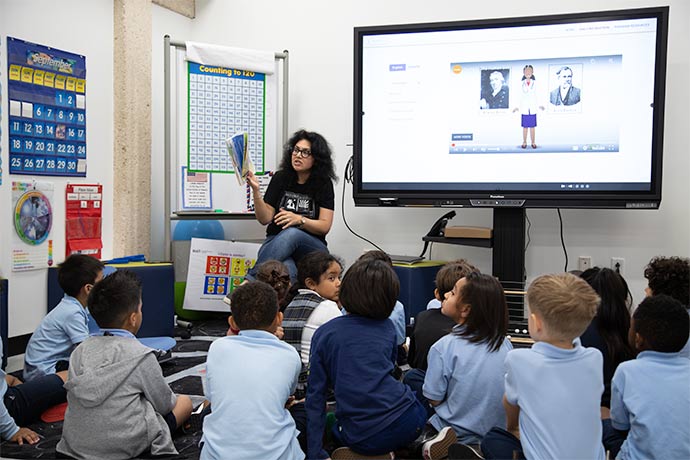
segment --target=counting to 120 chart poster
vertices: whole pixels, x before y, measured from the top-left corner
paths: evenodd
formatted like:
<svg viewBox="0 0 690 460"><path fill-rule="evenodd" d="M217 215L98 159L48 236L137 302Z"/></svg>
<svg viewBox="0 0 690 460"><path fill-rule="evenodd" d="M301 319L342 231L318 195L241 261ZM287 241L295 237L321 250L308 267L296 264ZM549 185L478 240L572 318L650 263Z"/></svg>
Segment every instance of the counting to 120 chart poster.
<svg viewBox="0 0 690 460"><path fill-rule="evenodd" d="M86 76L85 57L45 46L7 37L8 64L9 144L10 174L86 177Z"/></svg>
<svg viewBox="0 0 690 460"><path fill-rule="evenodd" d="M239 132L247 133L248 145L248 152L257 173L264 173L265 129L265 74L262 73L211 66L188 62L188 171L229 173L234 172L226 146L225 140Z"/></svg>

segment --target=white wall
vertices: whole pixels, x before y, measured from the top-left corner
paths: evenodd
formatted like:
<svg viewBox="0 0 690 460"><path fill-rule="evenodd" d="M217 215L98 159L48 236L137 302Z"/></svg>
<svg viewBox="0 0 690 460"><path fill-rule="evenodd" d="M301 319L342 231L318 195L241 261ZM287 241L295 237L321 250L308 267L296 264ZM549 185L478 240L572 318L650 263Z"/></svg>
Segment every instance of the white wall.
<svg viewBox="0 0 690 460"><path fill-rule="evenodd" d="M113 222L112 201L113 171L113 9L112 0L62 0L58 2L50 0L4 0L0 5L0 33L2 37L1 59L3 116L2 123L2 148L3 182L0 188L0 215L5 216L0 223L0 277L9 278L9 337L32 332L46 313L47 295L45 269L19 273L11 272L11 244L13 232L11 182L34 178L54 183L53 207L54 218L51 236L54 242L54 256L57 263L65 259L65 185L69 182L75 183L98 182L104 186L102 232L104 258L112 258ZM7 107L7 52L6 39L8 35L17 38L79 54L86 55L87 83L87 178L69 178L9 175Z"/></svg>
<svg viewBox="0 0 690 460"><path fill-rule="evenodd" d="M565 240L570 260L568 269L577 268L578 255L589 255L595 265L608 266L612 257L625 257L625 273L635 299L641 300L646 283L641 273L644 266L653 255L690 255L690 183L687 179L690 168L690 119L688 112L690 97L687 76L690 72L690 5L687 0L645 1L623 0L582 0L565 7L559 2L540 0L527 3L501 0L486 3L449 0L412 1L368 1L326 2L315 0L292 2L258 2L247 0L228 2L197 0L197 15L186 32L191 40L275 51L290 50L290 98L289 131L302 127L322 133L333 144L340 181L336 188L336 220L328 238L330 251L343 256L350 264L368 245L351 234L343 224L341 203L343 169L351 153L352 121L353 27L357 26L567 13L592 10L638 8L659 5L670 5L663 195L661 210L655 211L563 210ZM442 214L442 210L357 208L353 204L350 184L345 189L345 215L350 226L391 253L417 255L422 249L421 238L433 221ZM525 258L528 278L547 272L563 271L564 262L556 210L529 210L531 242ZM491 250L449 245L435 245L432 258L447 260L459 257L469 258L484 270L491 271ZM492 226L492 215L490 210L460 209L452 225ZM152 250L162 251L160 243Z"/></svg>

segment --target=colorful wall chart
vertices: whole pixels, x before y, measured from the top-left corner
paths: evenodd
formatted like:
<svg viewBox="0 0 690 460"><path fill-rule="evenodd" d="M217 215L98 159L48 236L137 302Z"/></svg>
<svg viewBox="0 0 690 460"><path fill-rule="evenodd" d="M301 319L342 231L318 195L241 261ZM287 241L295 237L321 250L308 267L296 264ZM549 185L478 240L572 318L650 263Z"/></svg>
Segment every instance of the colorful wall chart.
<svg viewBox="0 0 690 460"><path fill-rule="evenodd" d="M86 138L86 78L85 57L71 53L13 38L7 36L8 64L8 86L9 163L9 172L13 174L86 177L87 161Z"/></svg>
<svg viewBox="0 0 690 460"><path fill-rule="evenodd" d="M221 67L211 67L189 61L188 66L188 166L190 171L230 173L234 172L231 160L226 147L225 139L239 132L248 133L248 153L254 165L256 172L262 173L264 169L265 125L265 74Z"/></svg>
<svg viewBox="0 0 690 460"><path fill-rule="evenodd" d="M187 282L183 304L183 308L189 310L214 311L229 311L228 305L223 302L223 298L241 284L247 272L255 263L260 245L256 243L244 243L221 240L213 240L197 238L192 238L191 240Z"/></svg>
<svg viewBox="0 0 690 460"><path fill-rule="evenodd" d="M53 223L53 211L51 202L53 198L53 184L46 182L12 182L13 220L15 231L12 242L12 271L22 271L46 268L53 265L53 241L50 234Z"/></svg>

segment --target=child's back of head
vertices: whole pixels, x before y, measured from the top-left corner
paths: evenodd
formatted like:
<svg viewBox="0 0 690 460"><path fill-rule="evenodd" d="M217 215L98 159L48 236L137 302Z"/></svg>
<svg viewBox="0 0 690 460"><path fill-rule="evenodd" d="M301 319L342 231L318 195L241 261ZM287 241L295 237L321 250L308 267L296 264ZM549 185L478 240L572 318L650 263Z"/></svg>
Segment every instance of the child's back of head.
<svg viewBox="0 0 690 460"><path fill-rule="evenodd" d="M472 272L465 277L465 283L458 296L463 305L469 306L469 311L464 319L462 331L455 333L474 343L485 343L490 351L496 351L500 349L504 341L508 327L508 313L505 295L502 287L496 278L489 275Z"/></svg>
<svg viewBox="0 0 690 460"><path fill-rule="evenodd" d="M640 351L648 350L666 353L672 353L679 352L687 342L690 332L690 325L687 312L683 305L677 300L670 296L661 294L645 298L634 312L631 330L636 347Z"/></svg>
<svg viewBox="0 0 690 460"><path fill-rule="evenodd" d="M269 330L274 323L278 309L278 299L275 290L267 284L259 281L251 281L236 288L231 295L231 303L232 317L237 326L241 330Z"/></svg>
<svg viewBox="0 0 690 460"><path fill-rule="evenodd" d="M390 256L386 252L379 250L371 250L362 254L357 260L379 260L393 267L393 262Z"/></svg>
<svg viewBox="0 0 690 460"><path fill-rule="evenodd" d="M281 310L289 303L288 296L290 289L290 275L287 266L283 263L277 260L268 260L258 266L256 274L256 280L269 284L276 292Z"/></svg>
<svg viewBox="0 0 690 460"><path fill-rule="evenodd" d="M66 294L73 297L77 297L83 286L90 284L94 285L99 275L104 270L104 264L99 260L91 256L80 254L73 254L68 257L58 267L58 282L60 286Z"/></svg>
<svg viewBox="0 0 690 460"><path fill-rule="evenodd" d="M140 279L131 270L118 270L95 285L89 294L88 301L89 311L100 328L121 328L131 314L138 312L141 301L142 285Z"/></svg>
<svg viewBox="0 0 690 460"><path fill-rule="evenodd" d="M663 294L671 296L687 308L690 304L690 259L678 257L663 257L659 256L652 259L644 269L644 275L648 282L649 288L652 295Z"/></svg>
<svg viewBox="0 0 690 460"><path fill-rule="evenodd" d="M340 299L345 309L350 313L373 319L385 319L389 317L396 303L400 288L399 280L391 265L379 259L357 260L346 272L340 288Z"/></svg>
<svg viewBox="0 0 690 460"><path fill-rule="evenodd" d="M527 291L527 299L530 312L539 316L545 325L550 339L559 340L572 340L581 335L595 316L600 300L593 288L582 279L569 273L541 275L532 282Z"/></svg>

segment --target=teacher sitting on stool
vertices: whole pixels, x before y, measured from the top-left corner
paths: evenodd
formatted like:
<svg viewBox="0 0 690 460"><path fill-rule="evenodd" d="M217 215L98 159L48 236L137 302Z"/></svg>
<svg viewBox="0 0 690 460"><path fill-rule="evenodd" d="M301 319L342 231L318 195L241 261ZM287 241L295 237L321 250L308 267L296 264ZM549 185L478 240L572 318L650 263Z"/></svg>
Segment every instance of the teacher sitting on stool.
<svg viewBox="0 0 690 460"><path fill-rule="evenodd" d="M265 240L259 250L257 260L253 268L246 274L246 279L255 280L256 267L265 261L275 259L285 263L289 270L292 283L296 281L297 272L296 263L305 255L314 251L328 251L325 236L331 229L334 212L334 192L333 181L337 180L334 168L331 149L326 140L318 133L299 130L290 139L285 147L279 169L272 178L262 199L260 194L258 181L251 172L247 179L253 193L256 219L263 225L268 225Z"/></svg>

